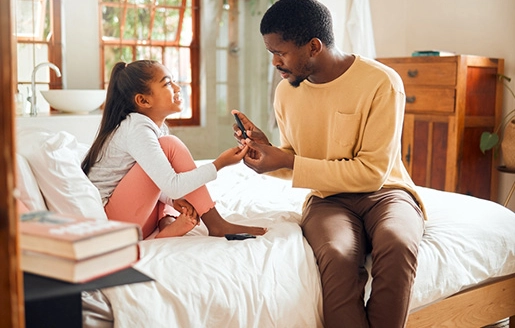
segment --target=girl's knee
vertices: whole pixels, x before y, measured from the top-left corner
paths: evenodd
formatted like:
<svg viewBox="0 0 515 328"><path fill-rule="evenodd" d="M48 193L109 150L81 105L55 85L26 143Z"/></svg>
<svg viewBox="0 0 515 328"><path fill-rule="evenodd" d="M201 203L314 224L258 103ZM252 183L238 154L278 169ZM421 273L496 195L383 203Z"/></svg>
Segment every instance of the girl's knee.
<svg viewBox="0 0 515 328"><path fill-rule="evenodd" d="M187 158L191 157L191 153L185 144L178 137L171 135L167 135L158 139L162 149L169 158L173 158L177 155Z"/></svg>
<svg viewBox="0 0 515 328"><path fill-rule="evenodd" d="M187 148L185 144L177 137L173 135L166 135L164 136L163 136L158 139L160 144L162 148L169 147L176 147Z"/></svg>

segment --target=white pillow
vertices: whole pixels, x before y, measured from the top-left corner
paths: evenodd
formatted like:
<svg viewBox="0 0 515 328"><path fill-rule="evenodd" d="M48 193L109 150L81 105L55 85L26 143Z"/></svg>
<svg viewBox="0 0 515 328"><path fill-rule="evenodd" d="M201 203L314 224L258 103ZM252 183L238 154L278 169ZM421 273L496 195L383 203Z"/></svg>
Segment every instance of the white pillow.
<svg viewBox="0 0 515 328"><path fill-rule="evenodd" d="M17 151L28 160L49 210L60 213L107 220L98 189L94 186L81 169L81 162L88 149L87 145L78 143L75 137L68 132L62 131L57 133L39 129L25 129L17 131Z"/></svg>
<svg viewBox="0 0 515 328"><path fill-rule="evenodd" d="M21 155L18 152L16 155L16 174L17 172L16 181L17 197L25 206L30 211L36 211L47 210L44 200L35 177L31 169L27 160Z"/></svg>

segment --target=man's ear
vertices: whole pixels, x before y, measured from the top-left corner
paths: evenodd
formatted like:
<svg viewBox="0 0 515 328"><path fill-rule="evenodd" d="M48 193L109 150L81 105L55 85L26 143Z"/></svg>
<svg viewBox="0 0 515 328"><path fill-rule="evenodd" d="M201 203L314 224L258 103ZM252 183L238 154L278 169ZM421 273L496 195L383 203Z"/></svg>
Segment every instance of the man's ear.
<svg viewBox="0 0 515 328"><path fill-rule="evenodd" d="M141 94L137 94L135 97L135 102L138 107L144 108L148 108L151 106L149 101L145 95Z"/></svg>
<svg viewBox="0 0 515 328"><path fill-rule="evenodd" d="M312 38L309 43L310 49L310 53L312 57L316 56L319 52L320 53L323 47L323 44L321 40L317 38Z"/></svg>

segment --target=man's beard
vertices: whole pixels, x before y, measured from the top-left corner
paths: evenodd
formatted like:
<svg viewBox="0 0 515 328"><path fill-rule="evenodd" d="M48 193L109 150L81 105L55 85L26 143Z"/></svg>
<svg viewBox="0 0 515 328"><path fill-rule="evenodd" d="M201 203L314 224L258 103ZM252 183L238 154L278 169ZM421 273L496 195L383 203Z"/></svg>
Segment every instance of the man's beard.
<svg viewBox="0 0 515 328"><path fill-rule="evenodd" d="M289 75L294 77L294 80L290 82L289 80L290 85L296 88L300 86L300 84L308 77L306 76L297 76L293 75L291 71L282 69L278 67L275 67L280 71L289 74Z"/></svg>
<svg viewBox="0 0 515 328"><path fill-rule="evenodd" d="M303 77L295 76L295 80L291 82L289 82L291 86L295 87L296 88L300 86L300 84L307 78Z"/></svg>

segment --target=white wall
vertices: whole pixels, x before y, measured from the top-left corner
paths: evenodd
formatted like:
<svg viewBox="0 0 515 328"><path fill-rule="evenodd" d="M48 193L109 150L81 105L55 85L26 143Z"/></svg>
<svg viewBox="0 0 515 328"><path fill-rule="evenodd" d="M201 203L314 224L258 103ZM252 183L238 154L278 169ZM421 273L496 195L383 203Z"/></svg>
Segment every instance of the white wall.
<svg viewBox="0 0 515 328"><path fill-rule="evenodd" d="M511 0L395 0L370 0L377 57L387 57L410 56L413 50L439 49L464 54L478 55L505 59L505 74L515 79L515 1ZM501 174L500 183L499 202L504 202L509 189L515 180L515 174ZM515 102L508 92L505 92L503 111L506 113L515 107ZM515 210L515 195L510 202L508 207ZM511 86L515 85L512 80Z"/></svg>
<svg viewBox="0 0 515 328"><path fill-rule="evenodd" d="M457 53L479 55L505 59L505 74L515 78L515 0L369 0L370 4L377 57L410 56L413 50L434 49L453 51ZM68 88L97 88L100 80L99 69L97 11L97 1L64 0L63 4L65 8L66 47L65 66ZM205 119L200 127L173 128L173 132L183 140L191 150L195 158L211 158L217 156L224 147L230 143L231 135L224 131L230 127L230 123L216 116L215 97L214 90L210 86L215 81L214 58L206 52L202 72L202 112ZM203 0L202 45L206 50L212 47L216 29L211 27L217 22L208 14L214 12L212 0ZM345 12L350 0L321 0L333 13L337 45L343 36ZM501 180L500 199L504 200L515 176L503 174ZM256 92L263 92L263 89L252 90L253 84L244 79L264 78L266 74L246 75L243 80L249 86L246 94L255 97ZM515 107L514 101L506 94L504 108L505 112ZM261 126L266 126L265 116L253 112L253 118L262 119ZM511 209L515 208L515 198L510 203ZM245 52L252 57L256 50Z"/></svg>

